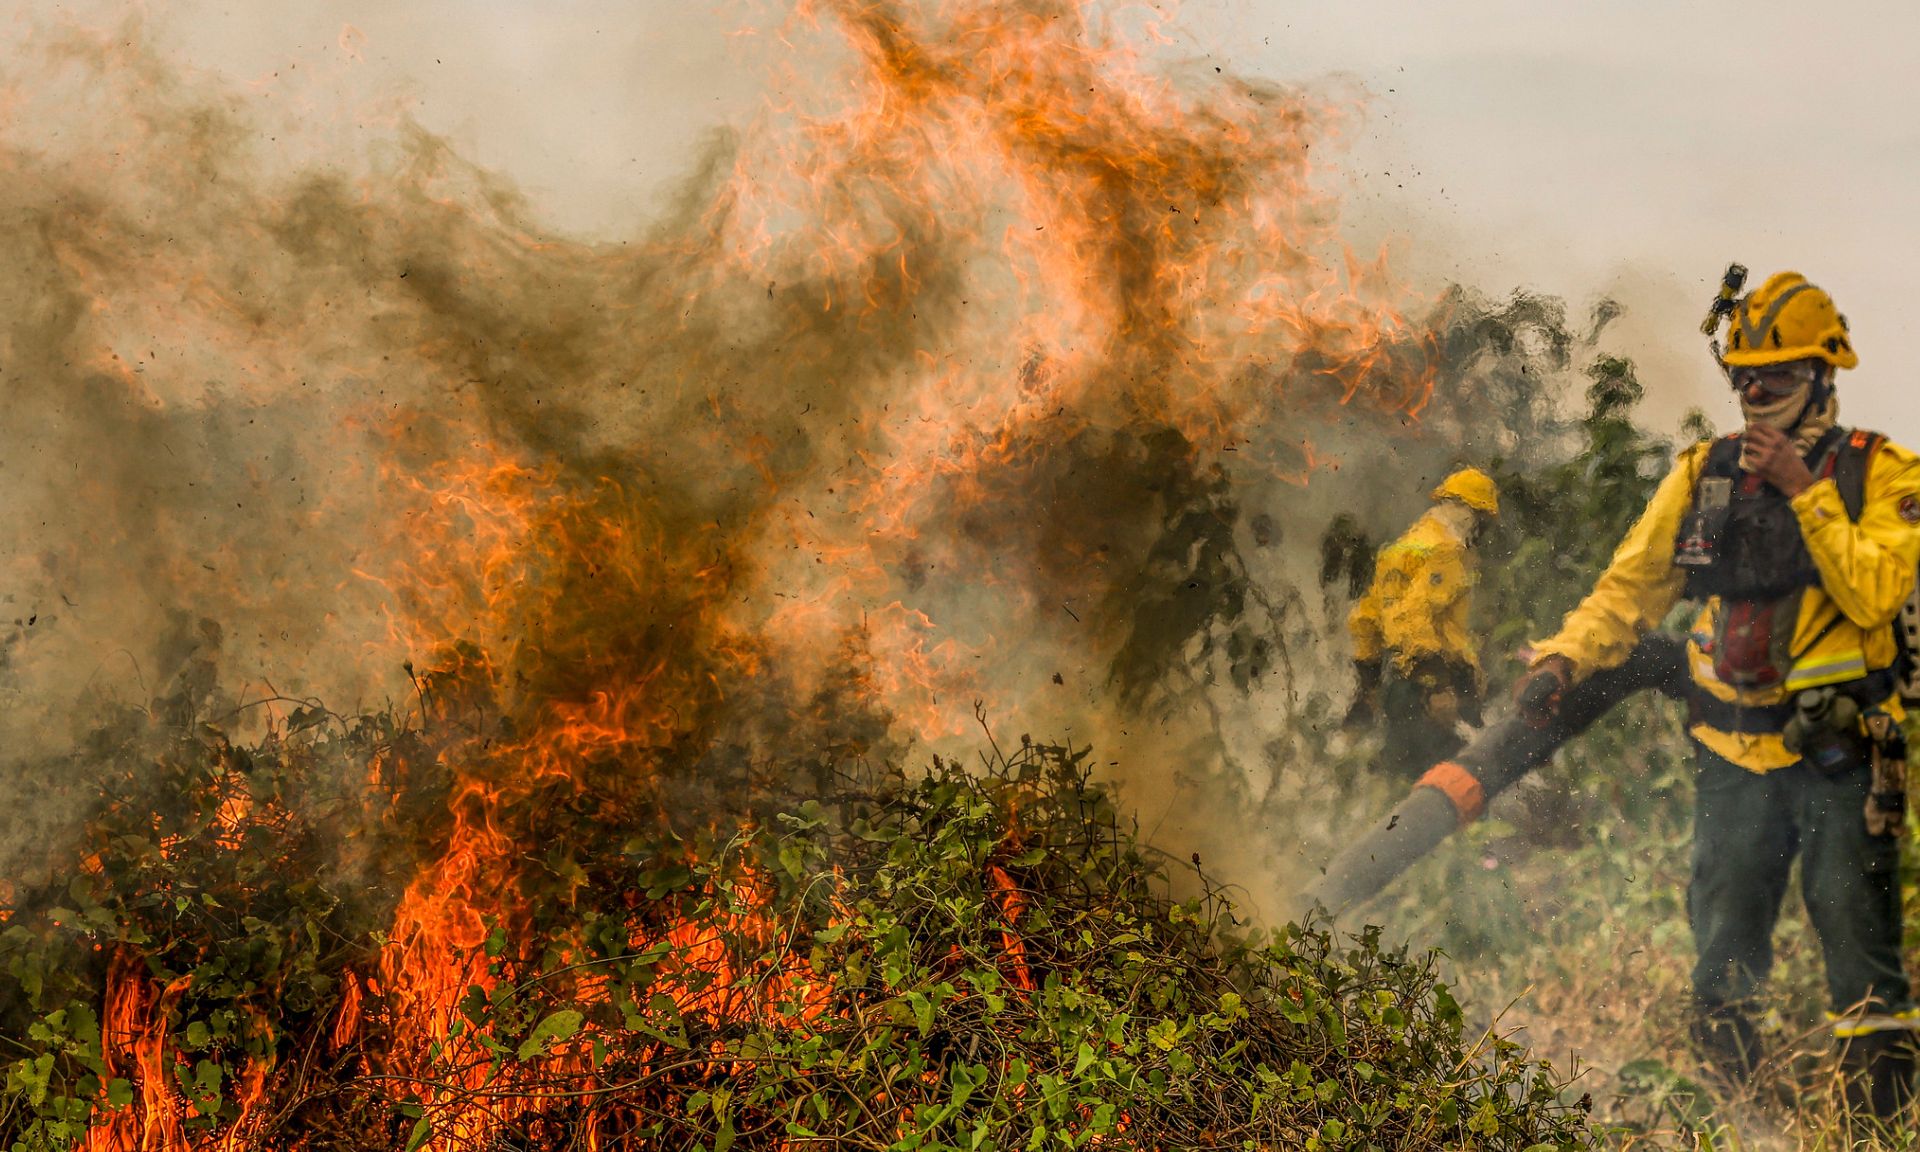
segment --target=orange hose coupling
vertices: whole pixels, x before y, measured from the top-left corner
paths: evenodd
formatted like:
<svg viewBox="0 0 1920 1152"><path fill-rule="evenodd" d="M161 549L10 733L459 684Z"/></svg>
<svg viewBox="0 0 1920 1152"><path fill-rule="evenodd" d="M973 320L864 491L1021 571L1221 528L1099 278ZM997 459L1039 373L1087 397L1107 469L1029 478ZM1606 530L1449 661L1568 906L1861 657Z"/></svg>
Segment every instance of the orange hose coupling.
<svg viewBox="0 0 1920 1152"><path fill-rule="evenodd" d="M1416 785L1434 788L1446 796L1456 809L1461 824L1471 823L1483 813L1485 806L1485 794L1480 780L1460 764L1450 761L1444 761L1435 765L1422 776Z"/></svg>

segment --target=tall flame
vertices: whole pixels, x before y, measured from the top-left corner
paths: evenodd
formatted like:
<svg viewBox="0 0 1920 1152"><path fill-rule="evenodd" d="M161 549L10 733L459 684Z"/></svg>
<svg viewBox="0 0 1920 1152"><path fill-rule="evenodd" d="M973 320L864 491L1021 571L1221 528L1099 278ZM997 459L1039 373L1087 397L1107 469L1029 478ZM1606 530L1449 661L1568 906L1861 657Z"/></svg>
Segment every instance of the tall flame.
<svg viewBox="0 0 1920 1152"><path fill-rule="evenodd" d="M582 822L657 836L660 856L683 850L667 831L720 749L888 752L972 734L987 707L1045 724L1128 710L1102 672L1129 636L1132 597L1166 559L1159 518L1184 514L1176 494L1307 484L1338 455L1314 442L1332 412L1400 424L1430 404L1436 355L1384 263L1347 253L1319 158L1355 110L1302 89L1175 71L1091 0L808 0L765 35L792 46L795 74L644 243L591 246L543 237L508 190L419 132L402 132L397 156L280 182L246 163L244 118L183 99L151 58L111 34L66 32L51 55L92 64L108 99L168 114L114 120L110 192L40 216L45 252L77 299L42 353L78 399L53 425L76 447L104 433L123 447L60 497L97 511L39 561L90 594L127 591L89 562L122 538L141 541L127 626L154 629L178 612L258 614L263 662L298 647L318 652L301 683L395 690L435 738L447 797L375 960L351 979L328 1036L346 1051L381 1012L393 1035L374 1072L411 1084L431 1148L477 1148L541 1104L539 1059L501 1067L462 1028L462 1004L532 978L536 948L579 949L549 921L590 879L564 837ZM249 1066L239 1118L222 1133L187 1125L168 1006L187 991L115 957L104 1024L112 1073L138 1081L141 1098L95 1131L98 1150L245 1147L273 1066ZM822 1001L804 966L746 973L722 944L633 892L630 947L668 952L684 1014L712 1018ZM83 157L21 164L22 209L96 182ZM724 894L738 935L770 934L750 877ZM1002 867L987 872L999 915L1016 925L1024 905ZM1002 940L1011 984L1034 986L1017 930ZM584 1068L581 1037L536 1054ZM163 465L183 435L204 449L187 465ZM242 454L256 419L277 439ZM582 995L610 995L584 970Z"/></svg>

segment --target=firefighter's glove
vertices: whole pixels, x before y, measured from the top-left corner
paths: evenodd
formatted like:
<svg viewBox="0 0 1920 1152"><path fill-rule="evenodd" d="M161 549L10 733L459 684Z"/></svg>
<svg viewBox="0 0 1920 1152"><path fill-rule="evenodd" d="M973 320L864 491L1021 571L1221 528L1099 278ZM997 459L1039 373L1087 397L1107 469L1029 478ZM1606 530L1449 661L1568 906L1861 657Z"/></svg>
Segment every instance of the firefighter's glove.
<svg viewBox="0 0 1920 1152"><path fill-rule="evenodd" d="M1354 699L1342 723L1344 729L1357 729L1369 727L1375 722L1377 703L1383 672L1381 662L1376 660L1366 661L1356 661L1354 665L1358 683Z"/></svg>
<svg viewBox="0 0 1920 1152"><path fill-rule="evenodd" d="M1477 692L1468 690L1458 693L1458 710L1460 718L1472 727L1479 728L1484 726L1481 698Z"/></svg>
<svg viewBox="0 0 1920 1152"><path fill-rule="evenodd" d="M1551 655L1536 663L1515 685L1514 698L1523 721L1536 728L1544 728L1556 718L1566 691L1572 685L1573 663L1564 656Z"/></svg>
<svg viewBox="0 0 1920 1152"><path fill-rule="evenodd" d="M1433 656L1420 662L1415 674L1417 680L1428 688L1427 709L1429 717L1451 731L1462 719L1479 726L1478 676L1471 666L1460 660Z"/></svg>
<svg viewBox="0 0 1920 1152"><path fill-rule="evenodd" d="M1439 682L1447 686L1455 698L1453 706L1455 722L1464 721L1475 728L1482 725L1480 694L1481 687L1479 674L1472 666L1459 659L1443 659L1437 674Z"/></svg>

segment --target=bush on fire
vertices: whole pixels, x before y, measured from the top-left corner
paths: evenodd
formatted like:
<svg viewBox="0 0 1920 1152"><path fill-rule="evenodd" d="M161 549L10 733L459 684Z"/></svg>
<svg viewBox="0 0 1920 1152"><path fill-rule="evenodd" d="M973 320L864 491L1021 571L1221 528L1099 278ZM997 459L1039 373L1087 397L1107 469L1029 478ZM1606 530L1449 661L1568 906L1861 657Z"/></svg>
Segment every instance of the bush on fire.
<svg viewBox="0 0 1920 1152"><path fill-rule="evenodd" d="M983 771L821 773L820 802L762 792L749 822L636 831L578 812L579 842L529 860L516 882L528 911L447 967L459 979L441 1002L400 986L390 960L395 909L427 845L444 832L449 786L434 739L386 715L349 720L304 710L268 740L244 749L187 710L160 708L117 716L67 766L49 765L49 788L86 778L94 801L87 842L11 893L0 943L0 1034L7 1038L0 1132L14 1150L71 1148L91 1137L108 1146L375 1149L633 1147L898 1149L1587 1147L1593 1137L1556 1077L1496 1036L1472 1030L1426 960L1308 927L1244 934L1221 893L1183 873L1174 885L1084 771L1085 752L1028 743Z"/></svg>

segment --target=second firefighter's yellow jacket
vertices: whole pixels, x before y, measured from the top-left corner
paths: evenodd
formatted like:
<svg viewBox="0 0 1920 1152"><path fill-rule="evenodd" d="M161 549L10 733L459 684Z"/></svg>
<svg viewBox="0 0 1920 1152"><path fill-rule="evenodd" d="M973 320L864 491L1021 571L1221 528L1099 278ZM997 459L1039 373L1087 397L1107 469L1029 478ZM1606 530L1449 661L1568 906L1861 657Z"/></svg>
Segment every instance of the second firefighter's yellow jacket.
<svg viewBox="0 0 1920 1152"><path fill-rule="evenodd" d="M1444 503L1430 509L1402 535L1379 553L1370 587L1349 613L1348 624L1356 660L1390 662L1401 674L1412 675L1421 662L1438 658L1462 664L1478 673L1478 659L1468 627L1472 588L1477 581L1477 561L1464 536L1471 511Z"/></svg>
<svg viewBox="0 0 1920 1152"><path fill-rule="evenodd" d="M1703 646L1714 633L1721 605L1716 597L1705 602L1691 630L1687 659L1696 689L1728 703L1756 707L1782 703L1800 689L1847 681L1890 666L1898 653L1891 625L1914 588L1916 564L1920 562L1920 458L1888 441L1870 457L1859 521L1850 519L1835 481L1822 477L1790 502L1821 583L1804 593L1793 633L1791 670L1781 685L1745 692L1720 681ZM1574 663L1576 678L1619 665L1644 633L1659 624L1680 598L1685 575L1673 562L1675 541L1712 443L1704 441L1683 452L1585 600L1566 617L1558 634L1535 646L1536 659L1559 654ZM1711 750L1748 769L1763 772L1796 762L1777 733L1733 733L1696 723L1691 733Z"/></svg>

